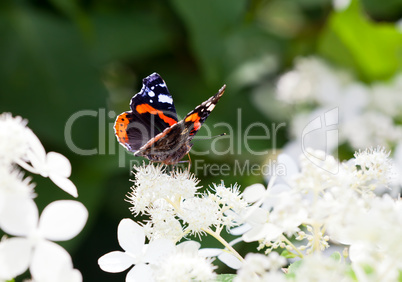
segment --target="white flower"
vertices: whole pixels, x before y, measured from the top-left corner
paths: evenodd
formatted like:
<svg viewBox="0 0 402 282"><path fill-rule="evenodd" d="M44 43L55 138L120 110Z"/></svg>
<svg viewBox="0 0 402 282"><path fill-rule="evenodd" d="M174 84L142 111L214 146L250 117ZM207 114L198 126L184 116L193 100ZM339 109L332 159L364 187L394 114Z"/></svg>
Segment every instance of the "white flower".
<svg viewBox="0 0 402 282"><path fill-rule="evenodd" d="M394 124L394 123L391 117L383 113L372 111L368 111L350 120L345 120L340 128L340 138L348 141L353 148L365 148L379 145L388 147L398 142L402 137L402 127Z"/></svg>
<svg viewBox="0 0 402 282"><path fill-rule="evenodd" d="M370 104L370 108L377 110L391 117L400 117L402 110L402 97L400 94L402 90L402 75L398 74L391 83L376 83L372 86L371 91L371 95L372 99Z"/></svg>
<svg viewBox="0 0 402 282"><path fill-rule="evenodd" d="M215 193L209 193L210 197L214 196L218 204L223 206L226 210L231 210L238 214L241 214L247 206L247 202L243 199L239 190L239 186L236 185L236 184L230 187L225 187L223 183L223 182L219 185L214 184L214 185L212 189Z"/></svg>
<svg viewBox="0 0 402 282"><path fill-rule="evenodd" d="M152 207L148 209L149 214L151 218L144 227L144 231L146 235L151 241L159 238L163 238L168 239L174 242L179 241L185 234L183 231L182 225L176 217L176 211L170 204L163 200L159 200L154 203Z"/></svg>
<svg viewBox="0 0 402 282"><path fill-rule="evenodd" d="M214 200L209 197L205 197L201 198L193 198L187 199L181 203L181 207L182 211L179 215L182 220L189 225L185 228L192 233L203 233L203 229L207 229L211 226L215 226L219 224L220 215L220 211L219 206Z"/></svg>
<svg viewBox="0 0 402 282"><path fill-rule="evenodd" d="M34 194L33 190L35 185L30 181L33 180L29 177L24 178L24 173L20 171L14 167L8 167L0 166L0 194L2 195L0 198L3 198L7 195L12 195L30 198L34 198Z"/></svg>
<svg viewBox="0 0 402 282"><path fill-rule="evenodd" d="M59 153L54 152L50 152L46 154L46 152L42 144L36 135L29 129L27 133L27 137L29 140L29 149L27 153L27 159L31 165L23 161L19 161L18 164L25 169L33 173L39 174L44 177L48 177L60 188L74 197L78 197L78 195L76 187L71 180L67 179L71 176L71 165L68 159L64 156Z"/></svg>
<svg viewBox="0 0 402 282"><path fill-rule="evenodd" d="M204 248L200 250L199 249L199 254L203 256L211 258L215 257L219 259L222 262L229 267L233 269L239 269L242 265L242 261L226 248L222 249L216 248ZM236 244L242 241L242 238L238 238L228 243L228 244L232 247Z"/></svg>
<svg viewBox="0 0 402 282"><path fill-rule="evenodd" d="M260 254L252 253L248 253L245 258L245 261L240 269L238 270L237 275L234 280L235 282L252 281L275 281L279 282L286 281L285 275L278 272L278 269L286 264L286 259L273 252L267 256Z"/></svg>
<svg viewBox="0 0 402 282"><path fill-rule="evenodd" d="M14 118L8 113L0 114L0 166L10 167L14 162L30 172L42 175L44 177L49 177L55 184L68 193L76 197L78 196L76 187L68 178L71 174L71 166L69 160L59 153L51 152L47 154L40 141L36 135L30 129L26 127L27 121L18 116Z"/></svg>
<svg viewBox="0 0 402 282"><path fill-rule="evenodd" d="M372 281L378 280L385 281L397 281L399 273L398 269L402 269L402 263L400 259L402 256L402 248L400 244L400 239L402 235L402 199L395 200L385 194L382 198L376 197L367 202L369 208L365 210L361 209L359 214L353 219L348 226L342 226L340 232L348 237L350 245L350 257L353 268L356 272L358 278L362 280L369 279ZM373 269L371 273L365 273L364 268L368 266Z"/></svg>
<svg viewBox="0 0 402 282"><path fill-rule="evenodd" d="M134 267L127 273L126 281L153 281L153 270L152 266L156 265L166 258L170 253L174 252L174 245L172 241L165 239L157 239L145 245L145 236L143 228L130 219L123 219L118 226L118 242L125 252L119 251L114 251L106 254L98 259L98 264L103 271L114 273L121 272L134 265Z"/></svg>
<svg viewBox="0 0 402 282"><path fill-rule="evenodd" d="M1 224L2 228L6 233L17 236L6 240L3 244L3 251L0 257L0 260L6 260L10 259L9 263L12 264L12 275L18 275L24 272L29 266L32 275L35 280L42 281L64 281L59 277L73 277L71 281L81 281L82 279L76 270L73 269L71 259L68 253L58 245L48 240L59 241L63 241L68 240L74 237L81 231L85 224L88 216L86 208L80 203L75 201L65 200L56 201L50 204L44 209L39 219L38 210L33 200L25 198L19 198L18 201L7 202L4 207L8 212L1 217ZM51 262L53 267L48 267Z"/></svg>
<svg viewBox="0 0 402 282"><path fill-rule="evenodd" d="M241 220L240 216L244 213L248 205L246 201L242 197L239 190L239 186L235 185L230 187L225 187L223 182L219 185L214 184L213 189L212 187L213 192L208 191L208 198L216 202L219 207L218 217L220 224L229 228L240 224Z"/></svg>
<svg viewBox="0 0 402 282"><path fill-rule="evenodd" d="M33 255L32 262L30 268L31 275L34 277L35 281L46 282L52 282L56 281L61 282L79 282L83 281L82 276L79 270L73 268L73 264L70 256L68 252L59 245L49 241L42 241L36 246L36 250Z"/></svg>
<svg viewBox="0 0 402 282"><path fill-rule="evenodd" d="M328 104L329 102L338 100L342 92L343 83L349 80L348 74L335 71L319 58L310 57L308 58L300 58L296 59L294 69L281 76L277 84L277 97L282 101L293 104L317 102L324 104Z"/></svg>
<svg viewBox="0 0 402 282"><path fill-rule="evenodd" d="M356 281L349 277L348 275L346 266L342 263L331 258L316 254L305 257L302 262L300 267L295 271L296 276L294 281L301 282L321 281L334 282L349 282Z"/></svg>
<svg viewBox="0 0 402 282"><path fill-rule="evenodd" d="M306 205L301 196L293 191L287 186L283 184L274 185L274 179L272 179L267 189L260 185L252 185L245 189L243 195L246 200L250 201L259 200L249 210L243 218L250 228L243 235L243 239L247 242L260 240L271 241L276 241L284 233L291 234L299 230L298 226L306 221L308 215Z"/></svg>
<svg viewBox="0 0 402 282"><path fill-rule="evenodd" d="M157 281L173 281L171 282L180 281L213 281L216 275L213 271L216 267L211 264L211 260L199 255L198 250L200 247L200 243L193 241L187 241L180 244L176 247L176 251L166 258L157 268L155 276Z"/></svg>
<svg viewBox="0 0 402 282"><path fill-rule="evenodd" d="M28 268L30 263L31 255L31 245L28 241L23 238L13 238L9 239L0 241L0 281L4 281L11 280L17 276L25 272Z"/></svg>
<svg viewBox="0 0 402 282"><path fill-rule="evenodd" d="M388 184L391 178L392 164L389 158L390 152L387 152L384 147L380 147L374 148L371 147L363 151L359 150L359 151L355 153L355 165L359 166L363 174L369 178L369 180L376 180L386 185Z"/></svg>
<svg viewBox="0 0 402 282"><path fill-rule="evenodd" d="M187 171L183 172L175 172L170 175L165 172L166 167L161 165L155 166L151 164L141 166L134 166L135 174L134 186L132 187L132 191L128 196L129 202L134 206L129 209L135 214L148 212L148 208L152 206L157 201L161 199L168 199L172 202L178 204L181 199L194 197L196 191L201 187L196 187L199 181L191 174L189 175Z"/></svg>
<svg viewBox="0 0 402 282"><path fill-rule="evenodd" d="M27 121L18 116L14 117L9 113L4 113L0 115L0 165L6 165L8 166L17 161L25 158L28 150L29 146L27 135L27 126L26 128Z"/></svg>
<svg viewBox="0 0 402 282"><path fill-rule="evenodd" d="M24 174L16 168L11 166L4 166L0 165L0 217L8 212L2 208L5 204L5 203L14 201L16 199L23 198L30 199L34 197L35 195L33 191L34 186L31 182L31 177L23 178ZM1 228L1 222L0 225Z"/></svg>
<svg viewBox="0 0 402 282"><path fill-rule="evenodd" d="M338 172L340 164L333 156L327 155L324 151L307 148L305 151L305 153L300 155L300 164L301 170L299 174L294 177L293 188L303 193L313 193L317 195L327 188L336 183L337 174L332 173L334 172Z"/></svg>

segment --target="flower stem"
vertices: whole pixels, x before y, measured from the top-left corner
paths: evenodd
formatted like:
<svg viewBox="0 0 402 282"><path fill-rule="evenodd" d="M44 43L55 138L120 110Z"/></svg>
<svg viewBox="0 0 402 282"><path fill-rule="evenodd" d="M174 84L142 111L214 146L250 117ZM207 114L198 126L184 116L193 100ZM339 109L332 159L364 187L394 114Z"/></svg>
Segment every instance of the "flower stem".
<svg viewBox="0 0 402 282"><path fill-rule="evenodd" d="M202 228L203 231L217 239L220 243L226 247L234 256L242 262L244 262L244 260L240 254L223 238L221 237L219 233L214 231L209 228ZM165 200L169 203L175 208L176 212L180 213L181 211L181 209L174 203L168 198L165 198Z"/></svg>
<svg viewBox="0 0 402 282"><path fill-rule="evenodd" d="M282 234L283 240L284 241L294 249L301 259L302 258L304 257L303 253L300 252L300 249L299 251L295 245L294 247L294 244L283 235Z"/></svg>
<svg viewBox="0 0 402 282"><path fill-rule="evenodd" d="M244 260L242 256L223 238L216 232L215 232L209 228L205 229L203 228L202 230L204 231L215 238L223 245L238 259L242 262L244 262Z"/></svg>
<svg viewBox="0 0 402 282"><path fill-rule="evenodd" d="M320 250L320 238L319 234L320 232L320 228L316 223L312 225L313 229L313 252L319 252Z"/></svg>

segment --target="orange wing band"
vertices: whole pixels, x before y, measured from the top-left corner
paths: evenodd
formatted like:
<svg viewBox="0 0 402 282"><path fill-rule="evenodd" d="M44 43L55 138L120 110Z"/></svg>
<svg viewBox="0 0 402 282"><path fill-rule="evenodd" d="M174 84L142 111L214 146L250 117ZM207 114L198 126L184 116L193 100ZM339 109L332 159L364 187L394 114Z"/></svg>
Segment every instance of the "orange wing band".
<svg viewBox="0 0 402 282"><path fill-rule="evenodd" d="M158 115L162 120L171 126L176 123L178 122L172 118L168 117L169 116L164 115L162 111L158 110L147 104L141 104L136 106L136 111L141 114L148 112L149 113L154 115Z"/></svg>
<svg viewBox="0 0 402 282"><path fill-rule="evenodd" d="M185 119L185 122L193 122L194 124L194 129L192 130L198 131L200 129L201 125L200 120L200 115L199 117L198 113L194 113L192 114Z"/></svg>

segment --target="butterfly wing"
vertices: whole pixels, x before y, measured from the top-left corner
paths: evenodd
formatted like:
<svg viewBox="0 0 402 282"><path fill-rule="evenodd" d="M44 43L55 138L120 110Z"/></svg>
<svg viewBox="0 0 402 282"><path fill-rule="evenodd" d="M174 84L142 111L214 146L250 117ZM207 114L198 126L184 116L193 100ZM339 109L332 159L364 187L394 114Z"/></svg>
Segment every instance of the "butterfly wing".
<svg viewBox="0 0 402 282"><path fill-rule="evenodd" d="M214 108L225 91L226 85L222 85L224 86L213 96L198 106L192 111L185 116L184 121L184 126L189 129L189 140L191 140L201 127Z"/></svg>
<svg viewBox="0 0 402 282"><path fill-rule="evenodd" d="M135 152L151 139L162 132L167 128L178 122L175 108L172 98L164 81L157 73L154 73L143 79L143 85L141 90L131 100L130 105L131 111L120 114L117 118L115 124L115 131L118 141L130 151Z"/></svg>
<svg viewBox="0 0 402 282"><path fill-rule="evenodd" d="M226 86L224 85L219 91L219 92L197 107L192 111L181 121L168 128L150 140L135 153L136 156L143 156L153 161L159 161L168 164L174 164L181 160L190 150L192 146L190 142L205 121L223 94Z"/></svg>

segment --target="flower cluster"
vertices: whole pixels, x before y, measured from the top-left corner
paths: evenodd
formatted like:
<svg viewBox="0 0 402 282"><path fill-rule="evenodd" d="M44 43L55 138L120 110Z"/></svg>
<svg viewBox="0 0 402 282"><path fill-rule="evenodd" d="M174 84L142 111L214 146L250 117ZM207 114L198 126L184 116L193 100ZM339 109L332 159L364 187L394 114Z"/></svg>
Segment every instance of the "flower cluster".
<svg viewBox="0 0 402 282"><path fill-rule="evenodd" d="M402 146L402 127L400 121L402 110L402 74L398 74L391 81L365 84L357 80L347 71L337 69L316 57L307 57L295 59L293 69L283 74L277 81L275 89L276 102L269 99L269 103L278 103L274 106L281 111L267 107L263 101L266 97L266 93L256 91L257 107L272 118L280 116L284 119L291 117L289 132L295 139L285 146L286 151L294 157L300 153L300 144L303 138L307 148L311 147L315 149L336 150L339 144L347 144L355 150L380 145L390 149L397 146ZM325 137L325 132L319 131L303 136L303 131L310 122L327 113L333 109L339 109L334 117L337 126L339 130L339 142L333 145L327 144L327 140L320 138L319 133ZM321 129L325 130L323 123ZM328 126L326 119L325 125Z"/></svg>
<svg viewBox="0 0 402 282"><path fill-rule="evenodd" d="M135 180L129 197L132 213L150 216L146 223L136 223L130 219L122 219L118 229L118 239L123 251L116 251L103 255L98 262L102 270L110 272L121 272L134 265L127 275L126 281L135 281L140 277L150 281L191 281L210 281L216 277L215 268L212 264L214 256L237 272L232 281L399 281L402 272L400 239L402 235L402 201L387 194L379 197L375 190L386 188L394 173L388 150L378 147L356 152L354 158L342 163L321 151L309 149L305 155L301 155L298 163L288 156L282 154L277 158L290 170L288 175L271 179L267 188L260 184L250 185L242 194L237 186L225 187L223 183L214 186L204 193L199 192L198 180L187 172L173 171L169 173L164 166L145 165L135 168ZM187 235L194 233L201 237L207 234L214 237L223 245L222 249L200 248L200 244L193 241L187 241ZM241 240L244 244L255 242L260 243L255 253L248 253L243 259L233 246ZM227 243L220 235L224 227L239 238ZM310 157L318 158L321 162L312 162Z"/></svg>
<svg viewBox="0 0 402 282"><path fill-rule="evenodd" d="M253 205L253 212L246 217L246 225L239 230L234 230L236 234L243 233L242 238L247 242L256 241L260 242L259 249L264 249L267 255L274 250L281 251L282 255L288 258L302 257L301 266L292 275L296 277L296 281L318 281L320 277L326 281L397 281L402 269L400 261L402 250L397 242L402 235L401 223L402 219L401 200L392 198L387 194L381 197L374 193L376 189L381 189L389 183L393 170L388 153L384 148L378 147L356 152L355 157L347 162L340 163L330 156L326 157L319 166L310 161L306 154L300 157L300 171L283 179L279 179L266 190L260 185L247 187L244 193L245 200L261 199ZM340 263L333 259L328 259L322 254L335 252L346 247L349 252L351 264ZM315 150L307 150L307 154L323 160L324 152ZM287 166L291 167L295 165L289 158L281 158L287 161ZM336 174L330 173L337 170Z"/></svg>
<svg viewBox="0 0 402 282"><path fill-rule="evenodd" d="M133 205L130 209L133 214L148 214L150 218L144 227L147 231L147 237L151 240L162 237L172 239L175 243L188 234L196 234L201 235L206 233L215 232L219 234L224 227L228 228L238 225L236 214L240 214L246 207L247 203L239 196L240 192L237 186L229 187L225 187L223 183L214 186L204 194L197 191L202 187L197 186L200 181L187 171L182 172L174 171L167 173L165 166L160 166L144 165L142 166L134 167L134 174L135 178L131 193L128 196L128 201Z"/></svg>
<svg viewBox="0 0 402 282"><path fill-rule="evenodd" d="M88 215L86 208L80 202L69 200L61 200L50 203L43 211L40 217L37 206L34 201L35 196L34 185L30 177L24 177L21 167L30 172L44 177L48 177L59 187L74 197L78 196L76 186L68 179L71 174L71 165L67 158L57 152L46 152L37 136L26 126L27 122L20 117L12 117L9 113L0 114L0 228L7 234L14 237L5 236L0 243L0 281L11 280L29 269L34 281L82 281L81 273L73 267L72 261L68 252L53 241L64 241L75 237L85 225Z"/></svg>
<svg viewBox="0 0 402 282"><path fill-rule="evenodd" d="M118 262L119 266L118 271L122 271L135 263L135 267L127 275L126 281L149 274L158 281L174 281L179 277L186 281L185 277L199 281L208 281L214 277L212 261L209 257L216 256L230 265L238 265L242 257L220 235L224 227L228 229L241 223L240 215L244 213L248 205L242 198L238 186L225 187L223 182L212 187L204 193L199 192L199 180L187 171L182 172L174 170L168 173L166 166L158 165L159 166L145 165L134 167L134 174L135 178L132 190L128 195L128 201L133 205L129 208L135 216L139 214L150 216L141 227L135 223L137 229L141 240L136 240L144 243L144 233L150 243L143 248L148 250L155 244L161 244L164 240L164 245L160 247L170 249L170 255L165 255L159 260L145 270L146 274L139 274L133 270L138 268L139 262L133 259L129 265ZM192 241L185 241L173 249L170 247L190 234L201 236L208 234L214 237L226 246L226 251L219 249L203 249L198 252L199 244ZM135 238L130 238L130 243L123 243L121 239L122 233L133 234L123 229L122 224L126 219L119 224L119 241L122 248L130 255L136 257L139 251L129 250L124 247L134 243ZM107 265L116 261L111 252L99 259L99 265L104 271L117 272Z"/></svg>

